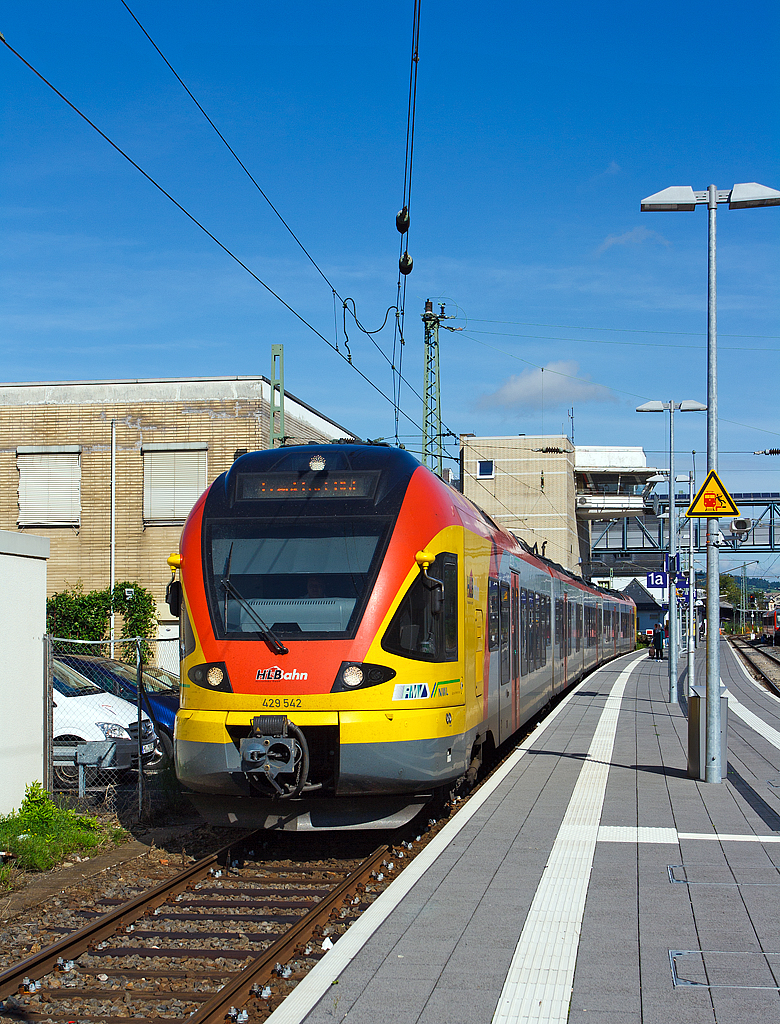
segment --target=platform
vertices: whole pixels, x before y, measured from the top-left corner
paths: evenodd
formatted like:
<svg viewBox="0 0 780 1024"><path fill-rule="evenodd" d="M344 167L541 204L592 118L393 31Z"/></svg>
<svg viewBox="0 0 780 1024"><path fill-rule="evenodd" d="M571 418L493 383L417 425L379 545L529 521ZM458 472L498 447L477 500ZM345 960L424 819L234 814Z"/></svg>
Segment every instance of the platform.
<svg viewBox="0 0 780 1024"><path fill-rule="evenodd" d="M780 1020L780 702L751 680L726 642L722 643L721 677L729 692L728 778L718 785L688 778L686 703L668 704L668 663L651 661L642 651L618 659L581 682L450 821L268 1019L268 1024L418 1024L509 1024L513 1022L583 1022L587 1024L748 1024ZM703 682L704 648L696 656ZM681 692L685 692L685 659L681 659Z"/></svg>

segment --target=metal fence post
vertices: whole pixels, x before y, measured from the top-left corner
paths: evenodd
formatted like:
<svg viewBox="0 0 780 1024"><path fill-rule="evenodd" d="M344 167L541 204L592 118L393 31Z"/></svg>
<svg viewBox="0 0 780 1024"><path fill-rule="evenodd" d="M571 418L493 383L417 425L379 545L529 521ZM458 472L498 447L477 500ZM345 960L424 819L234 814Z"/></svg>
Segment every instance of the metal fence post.
<svg viewBox="0 0 780 1024"><path fill-rule="evenodd" d="M53 672L52 637L46 633L43 638L44 646L43 710L43 750L42 781L43 787L49 794L53 794Z"/></svg>
<svg viewBox="0 0 780 1024"><path fill-rule="evenodd" d="M138 817L140 822L143 812L143 792L144 786L142 726L142 702L143 698L142 677L141 640L137 637L135 641L136 653L137 699L138 745L137 744L138 766Z"/></svg>

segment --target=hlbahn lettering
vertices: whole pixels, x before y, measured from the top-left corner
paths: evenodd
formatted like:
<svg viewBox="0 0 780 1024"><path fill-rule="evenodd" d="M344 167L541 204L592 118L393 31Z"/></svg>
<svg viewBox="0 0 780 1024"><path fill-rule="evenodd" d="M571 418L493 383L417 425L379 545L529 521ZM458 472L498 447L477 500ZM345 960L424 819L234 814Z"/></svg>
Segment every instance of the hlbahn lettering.
<svg viewBox="0 0 780 1024"><path fill-rule="evenodd" d="M296 668L289 672L285 672L277 666L258 670L256 676L256 681L267 680L308 680L308 672L299 672Z"/></svg>

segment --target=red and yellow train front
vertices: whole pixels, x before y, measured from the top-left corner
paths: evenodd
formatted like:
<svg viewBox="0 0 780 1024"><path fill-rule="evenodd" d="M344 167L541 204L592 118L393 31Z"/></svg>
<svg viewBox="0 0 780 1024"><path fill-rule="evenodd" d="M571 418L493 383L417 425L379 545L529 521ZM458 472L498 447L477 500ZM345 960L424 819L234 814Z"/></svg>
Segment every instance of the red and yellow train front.
<svg viewBox="0 0 780 1024"><path fill-rule="evenodd" d="M199 501L185 526L181 545L182 695L175 733L176 772L207 819L228 824L339 827L397 824L412 815L429 794L465 773L468 735L463 642L458 634L464 596L461 580L463 533L448 488L404 451L375 446L332 446L285 448L245 455Z"/></svg>

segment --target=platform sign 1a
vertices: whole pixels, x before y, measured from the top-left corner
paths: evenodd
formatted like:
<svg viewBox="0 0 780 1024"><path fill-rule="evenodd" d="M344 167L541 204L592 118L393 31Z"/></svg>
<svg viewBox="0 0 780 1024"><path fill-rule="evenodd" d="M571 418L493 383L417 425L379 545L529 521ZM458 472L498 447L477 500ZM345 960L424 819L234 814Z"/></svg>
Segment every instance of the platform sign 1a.
<svg viewBox="0 0 780 1024"><path fill-rule="evenodd" d="M668 587L668 576L666 572L657 571L655 572L651 572L646 575L646 586L648 589L653 588L664 588Z"/></svg>
<svg viewBox="0 0 780 1024"><path fill-rule="evenodd" d="M715 472L711 471L686 512L686 516L690 518L710 518L714 519L729 515L739 517L740 513L732 498Z"/></svg>

